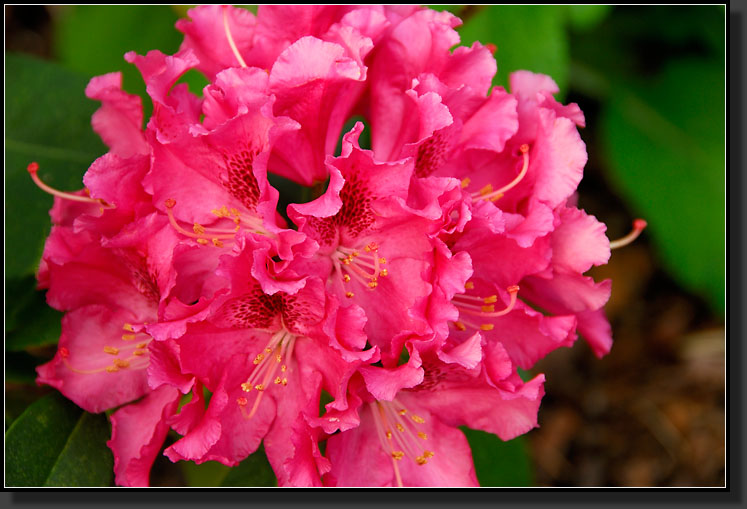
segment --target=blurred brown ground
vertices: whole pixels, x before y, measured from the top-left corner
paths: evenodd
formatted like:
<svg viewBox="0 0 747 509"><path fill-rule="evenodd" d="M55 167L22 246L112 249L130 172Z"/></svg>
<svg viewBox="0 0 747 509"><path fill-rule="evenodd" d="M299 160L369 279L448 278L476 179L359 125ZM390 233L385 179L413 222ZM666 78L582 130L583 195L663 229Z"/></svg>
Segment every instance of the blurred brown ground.
<svg viewBox="0 0 747 509"><path fill-rule="evenodd" d="M600 361L580 339L574 347L557 350L537 364L532 371L546 373L545 395L539 413L540 427L527 435L535 471L535 483L539 486L725 486L725 332L722 318L713 314L704 301L680 288L661 268L645 233L633 245L614 251L608 265L590 271L596 280L613 279L612 298L605 309L613 327L615 341L611 353ZM614 240L628 232L631 218L603 175L604 162L599 160L600 146L594 135L595 105L571 94L567 101L579 103L587 118L588 127L581 132L591 157L579 190L579 205L608 225L608 236ZM19 51L50 57L50 16L43 6L30 6L20 9L5 5L6 50ZM154 466L152 485L177 485L181 480L162 456Z"/></svg>

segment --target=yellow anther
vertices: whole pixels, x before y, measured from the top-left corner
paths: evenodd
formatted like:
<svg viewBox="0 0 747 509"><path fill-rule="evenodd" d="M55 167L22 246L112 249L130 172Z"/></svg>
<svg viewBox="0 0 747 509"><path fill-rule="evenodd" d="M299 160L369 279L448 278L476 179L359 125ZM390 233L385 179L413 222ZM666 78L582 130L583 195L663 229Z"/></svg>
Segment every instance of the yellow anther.
<svg viewBox="0 0 747 509"><path fill-rule="evenodd" d="M379 275L383 277L386 277L388 274L388 270L386 269L384 269L380 271Z"/></svg>
<svg viewBox="0 0 747 509"><path fill-rule="evenodd" d="M193 228L194 233L198 235L201 235L205 233L205 228L201 225L198 223L194 223Z"/></svg>
<svg viewBox="0 0 747 509"><path fill-rule="evenodd" d="M116 358L113 361L113 363L116 367L121 368L126 368L130 365L128 361L124 359Z"/></svg>
<svg viewBox="0 0 747 509"><path fill-rule="evenodd" d="M496 295L492 295L483 299L483 300L485 304L489 304L497 302L497 297Z"/></svg>
<svg viewBox="0 0 747 509"><path fill-rule="evenodd" d="M140 349L136 349L133 353L133 355L140 356L145 355L143 354L147 353L147 350Z"/></svg>
<svg viewBox="0 0 747 509"><path fill-rule="evenodd" d="M248 404L248 400L244 397L241 397L237 398L237 404L241 406L244 406Z"/></svg>
<svg viewBox="0 0 747 509"><path fill-rule="evenodd" d="M380 263L383 264L387 263L387 261L385 257L380 257L379 260Z"/></svg>
<svg viewBox="0 0 747 509"><path fill-rule="evenodd" d="M354 297L354 293L352 292L346 292L346 294L345 294L347 298L351 298Z"/></svg>
<svg viewBox="0 0 747 509"><path fill-rule="evenodd" d="M257 384L254 388L259 391L263 391L264 389L264 388L263 384Z"/></svg>
<svg viewBox="0 0 747 509"><path fill-rule="evenodd" d="M425 423L425 420L422 418L416 415L412 415L411 418L413 421L419 424L421 424Z"/></svg>
<svg viewBox="0 0 747 509"><path fill-rule="evenodd" d="M466 330L466 326L461 322L459 321L454 322L454 324L457 329L461 331L465 331Z"/></svg>
<svg viewBox="0 0 747 509"><path fill-rule="evenodd" d="M492 305L487 305L481 306L481 310L484 312L494 312L495 310L495 309L494 305L490 304Z"/></svg>
<svg viewBox="0 0 747 509"><path fill-rule="evenodd" d="M393 458L396 460L401 460L404 456L404 452L402 451L393 451L391 454L392 458Z"/></svg>
<svg viewBox="0 0 747 509"><path fill-rule="evenodd" d="M260 363L264 359L264 355L262 354L258 354L254 360L253 363L256 365Z"/></svg>
<svg viewBox="0 0 747 509"><path fill-rule="evenodd" d="M109 346L105 346L103 349L104 352L108 354L116 355L119 353L119 349L115 347Z"/></svg>
<svg viewBox="0 0 747 509"><path fill-rule="evenodd" d="M286 365L282 365L281 368L281 372L286 372L287 368L287 366Z"/></svg>
<svg viewBox="0 0 747 509"><path fill-rule="evenodd" d="M423 465L427 463L427 458L426 458L423 456L417 456L415 460L419 465Z"/></svg>
<svg viewBox="0 0 747 509"><path fill-rule="evenodd" d="M220 248L221 247L224 245L222 241L216 238L213 238L212 241L213 245Z"/></svg>
<svg viewBox="0 0 747 509"><path fill-rule="evenodd" d="M198 244L203 245L203 246L208 244L208 240L203 238L199 238L195 240Z"/></svg>
<svg viewBox="0 0 747 509"><path fill-rule="evenodd" d="M346 283L350 282L351 279L349 275L348 274L344 274L346 275L343 275L343 281Z"/></svg>
<svg viewBox="0 0 747 509"><path fill-rule="evenodd" d="M246 392L251 392L252 388L253 387L249 384L245 382L246 383L242 383L241 386L242 390Z"/></svg>
<svg viewBox="0 0 747 509"><path fill-rule="evenodd" d="M130 332L134 332L134 329L132 325L128 323L125 323L123 327L123 329L128 331Z"/></svg>
<svg viewBox="0 0 747 509"><path fill-rule="evenodd" d="M390 440L392 439L392 435L393 436L391 431L387 430L385 436L386 434L386 438Z"/></svg>
<svg viewBox="0 0 747 509"><path fill-rule="evenodd" d="M470 290L475 288L473 287L475 287L473 282L469 282L465 283L465 289Z"/></svg>
<svg viewBox="0 0 747 509"><path fill-rule="evenodd" d="M419 431L417 434L419 438L424 439L422 440L427 440L427 434L425 432Z"/></svg>
<svg viewBox="0 0 747 509"><path fill-rule="evenodd" d="M240 215L238 210L235 208L231 208L230 210L230 214L236 217L238 217Z"/></svg>
<svg viewBox="0 0 747 509"><path fill-rule="evenodd" d="M401 409L398 413L403 416L406 415L407 411L406 409Z"/></svg>
<svg viewBox="0 0 747 509"><path fill-rule="evenodd" d="M108 372L111 373L119 371L119 368L115 366L108 366L104 369Z"/></svg>
<svg viewBox="0 0 747 509"><path fill-rule="evenodd" d="M282 380L278 375L274 381L275 384L281 384Z"/></svg>
<svg viewBox="0 0 747 509"><path fill-rule="evenodd" d="M272 352L272 349L270 347L266 347L264 350L265 352L270 353Z"/></svg>
<svg viewBox="0 0 747 509"><path fill-rule="evenodd" d="M480 189L479 193L482 195L486 195L492 192L493 190L492 184L489 183L481 189Z"/></svg>
<svg viewBox="0 0 747 509"><path fill-rule="evenodd" d="M396 426L397 430L404 433L405 429L400 423L397 423Z"/></svg>
<svg viewBox="0 0 747 509"><path fill-rule="evenodd" d="M351 263L351 259L347 257L343 259L342 258L342 263L346 265L349 265Z"/></svg>
<svg viewBox="0 0 747 509"><path fill-rule="evenodd" d="M288 378L283 378L282 381L282 385L285 386L286 386L288 382L287 379Z"/></svg>
<svg viewBox="0 0 747 509"><path fill-rule="evenodd" d="M422 455L426 458L430 458L434 456L434 453L432 451L426 450L425 452L424 450L424 455Z"/></svg>
<svg viewBox="0 0 747 509"><path fill-rule="evenodd" d="M359 253L357 251L353 251L350 256L354 258L359 256Z"/></svg>
<svg viewBox="0 0 747 509"><path fill-rule="evenodd" d="M368 283L368 287L372 289L376 288L378 284L376 280L372 280Z"/></svg>
<svg viewBox="0 0 747 509"><path fill-rule="evenodd" d="M499 193L489 198L489 201L494 202L498 200L504 196L504 194L503 193Z"/></svg>
<svg viewBox="0 0 747 509"><path fill-rule="evenodd" d="M471 180L468 176L467 178L462 179L461 183L461 187L464 188L465 188L470 185Z"/></svg>
<svg viewBox="0 0 747 509"><path fill-rule="evenodd" d="M489 331L494 329L494 324L486 323L480 325L480 329L484 331Z"/></svg>
<svg viewBox="0 0 747 509"><path fill-rule="evenodd" d="M136 348L141 349L146 348L147 344L146 342L141 342L136 345Z"/></svg>
<svg viewBox="0 0 747 509"><path fill-rule="evenodd" d="M130 340L134 340L136 336L135 334L123 334L122 336L122 340L128 341Z"/></svg>
<svg viewBox="0 0 747 509"><path fill-rule="evenodd" d="M276 356L275 358L277 363L278 363L282 362L282 358L281 354L276 354Z"/></svg>

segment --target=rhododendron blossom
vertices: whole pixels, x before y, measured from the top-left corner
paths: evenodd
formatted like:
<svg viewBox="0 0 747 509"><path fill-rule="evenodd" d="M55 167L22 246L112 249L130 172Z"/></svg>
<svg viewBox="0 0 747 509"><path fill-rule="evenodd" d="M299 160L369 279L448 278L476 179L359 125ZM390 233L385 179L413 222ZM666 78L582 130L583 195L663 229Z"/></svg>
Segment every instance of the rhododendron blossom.
<svg viewBox="0 0 747 509"><path fill-rule="evenodd" d="M572 346L580 333L599 357L609 352L613 340L603 309L612 289L610 281L597 282L583 273L608 261L610 249L629 243L646 224L639 220L630 236L610 244L603 224L577 207L575 195L588 155L577 130L586 123L578 106L557 103L552 78L522 70L511 74L509 89L490 87L497 65L488 46L458 47L458 17L412 6L260 6L257 15L234 7L204 6L188 10L189 19L176 23L185 38L177 54L124 55L141 73L154 109L144 128L140 99L123 91L119 73L93 78L85 93L102 104L91 123L110 150L90 166L81 191L61 192L40 181L35 162L28 169L38 187L55 195L52 223L37 276L51 306L66 312L56 357L38 368L38 383L52 386L90 413L110 410L117 485L145 486L156 455L161 451L172 461L217 461L234 467L262 445L281 486L478 486L470 448L460 426L486 431L507 441L536 427L545 375L525 381L518 375L556 348ZM309 200L281 209L270 174L307 186ZM210 83L197 95L177 81L190 69L203 73ZM169 429L180 438L163 448Z"/></svg>

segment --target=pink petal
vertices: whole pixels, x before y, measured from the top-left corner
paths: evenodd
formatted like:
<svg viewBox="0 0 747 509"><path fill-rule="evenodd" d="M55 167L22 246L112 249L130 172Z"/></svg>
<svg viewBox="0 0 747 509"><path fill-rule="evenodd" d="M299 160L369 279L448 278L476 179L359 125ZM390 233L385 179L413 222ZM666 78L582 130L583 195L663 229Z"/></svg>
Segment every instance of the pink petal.
<svg viewBox="0 0 747 509"><path fill-rule="evenodd" d="M143 113L140 96L125 93L121 88L122 82L121 73L117 72L91 78L85 92L88 98L101 101L102 105L94 114L92 118L92 125L94 130L111 149L116 154L125 158L138 154L148 154L148 148L142 132Z"/></svg>
<svg viewBox="0 0 747 509"><path fill-rule="evenodd" d="M167 418L176 411L180 398L180 393L172 387L164 386L151 392L139 402L121 408L111 416L112 430L112 437L107 443L114 453L115 462L114 467L116 483L121 486L136 486L145 487L149 486L149 477L151 466L162 445L168 431Z"/></svg>

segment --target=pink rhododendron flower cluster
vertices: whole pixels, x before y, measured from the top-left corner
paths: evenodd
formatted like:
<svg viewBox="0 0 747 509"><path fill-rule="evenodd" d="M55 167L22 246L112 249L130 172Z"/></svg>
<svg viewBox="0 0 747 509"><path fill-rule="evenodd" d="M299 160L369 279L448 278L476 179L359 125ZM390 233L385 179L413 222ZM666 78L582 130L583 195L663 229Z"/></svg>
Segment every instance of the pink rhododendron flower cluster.
<svg viewBox="0 0 747 509"><path fill-rule="evenodd" d="M582 273L607 261L611 250L604 225L575 206L574 194L588 156L577 130L585 122L577 105L562 105L553 98L558 89L550 77L525 71L511 74L509 91L491 85L497 63L487 46L458 47L457 20L451 13L407 6L260 6L257 16L236 7L197 6L177 26L185 38L177 54L125 55L141 72L154 108L144 130L140 98L122 91L119 73L92 78L85 94L102 103L91 124L111 150L90 166L81 192L57 194L38 278L51 306L66 312L56 357L38 369L38 383L51 385L88 412L115 409L110 418L117 485L148 486L150 468L170 429L181 437L163 451L171 460L216 461L234 467L262 444L281 486L476 486L470 448L459 426L488 431L507 441L536 427L544 375L523 382L518 373L558 347L572 345L580 333L599 357L611 349L610 328L602 309L610 294L610 281L596 282ZM267 181L271 173L319 191L314 199L278 210L279 192ZM176 81L193 68L210 80L198 97ZM342 127L355 115L367 119L345 133ZM371 149L360 146L361 135L370 130ZM29 172L42 187L33 162Z"/></svg>

